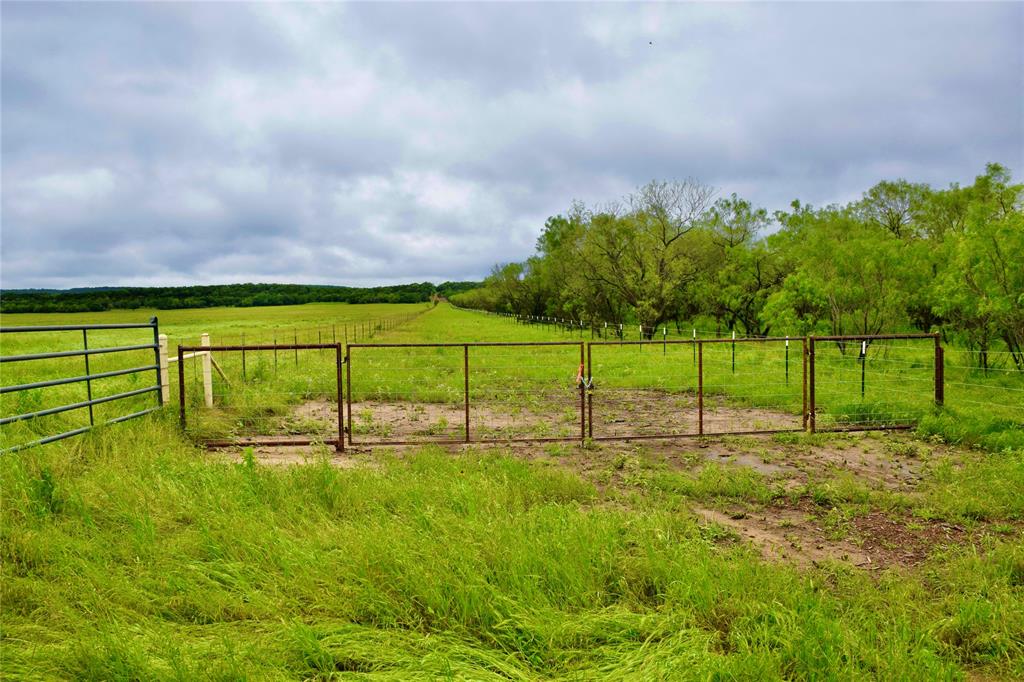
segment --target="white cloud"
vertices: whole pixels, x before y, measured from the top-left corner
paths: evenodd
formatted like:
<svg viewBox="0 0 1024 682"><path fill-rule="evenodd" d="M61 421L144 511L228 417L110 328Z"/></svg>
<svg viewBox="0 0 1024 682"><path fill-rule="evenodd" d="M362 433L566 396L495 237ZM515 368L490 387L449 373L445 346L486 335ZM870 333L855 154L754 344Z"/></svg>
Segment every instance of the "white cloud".
<svg viewBox="0 0 1024 682"><path fill-rule="evenodd" d="M2 286L9 287L260 280L369 283L483 276L492 263L526 257L546 216L566 209L572 199L605 202L652 178L695 177L775 210L797 197L816 204L850 199L887 175L940 184L969 181L990 159L1020 171L1024 165L1024 109L1020 99L1024 5L1016 4L405 4L3 4Z"/></svg>

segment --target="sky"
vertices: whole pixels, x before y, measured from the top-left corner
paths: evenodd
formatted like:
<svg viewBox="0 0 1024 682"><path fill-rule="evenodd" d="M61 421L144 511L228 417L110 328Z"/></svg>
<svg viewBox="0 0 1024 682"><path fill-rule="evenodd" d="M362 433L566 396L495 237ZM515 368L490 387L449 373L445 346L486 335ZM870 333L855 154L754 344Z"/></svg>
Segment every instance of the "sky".
<svg viewBox="0 0 1024 682"><path fill-rule="evenodd" d="M1024 3L715 3L661 4L19 3L0 4L2 28L0 288L265 282L370 285L483 278L494 264L530 256L546 217L566 211L574 199L594 205L616 200L648 181L693 178L772 210L787 208L794 198L817 205L851 201L881 179L905 178L939 187L972 181L992 160L1024 173Z"/></svg>

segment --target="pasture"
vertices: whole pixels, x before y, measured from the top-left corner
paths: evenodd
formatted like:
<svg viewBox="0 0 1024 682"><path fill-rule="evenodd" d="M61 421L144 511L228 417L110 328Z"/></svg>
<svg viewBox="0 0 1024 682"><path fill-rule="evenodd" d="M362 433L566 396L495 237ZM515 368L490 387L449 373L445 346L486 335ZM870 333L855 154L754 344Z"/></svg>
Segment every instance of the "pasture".
<svg viewBox="0 0 1024 682"><path fill-rule="evenodd" d="M694 347L668 344L594 346L583 376L593 378L594 437L580 437L580 345L351 349L352 436L364 444L340 454L326 445L205 451L195 438L305 433L326 440L337 427L337 375L331 351L215 353L225 377L214 375L215 408L203 408L200 362L185 360L187 432L178 427L176 365L170 408L58 443L2 456L0 471L3 494L0 674L17 679L604 679L811 678L940 679L1024 677L1024 454L1019 374L991 371L983 376L947 348L945 409L934 409L934 347L927 341L877 343L859 365L856 354L823 347L819 356L820 425L917 423L912 432L803 433L800 349L777 344L708 344L703 350L707 424L794 427L790 433L603 441L599 437L672 431L694 435ZM209 332L213 345L268 342L278 333L312 344L341 329L351 343L589 342L579 333L438 306L314 306L160 312L161 328L175 349ZM495 440L512 435L568 440L527 444L480 443L442 448L428 441L461 437L467 365L473 434ZM81 315L4 315L4 325L146 320L147 310ZM4 385L82 373L72 357L39 367L4 365ZM66 413L4 428L4 445L77 423ZM0 404L5 414L80 399L73 385ZM4 339L3 355L78 347L70 333L58 348L42 336ZM411 448L372 445L399 436L424 442ZM127 344L125 332L96 334L96 343ZM130 380L118 376L97 390L122 391ZM144 352L119 362L153 362Z"/></svg>

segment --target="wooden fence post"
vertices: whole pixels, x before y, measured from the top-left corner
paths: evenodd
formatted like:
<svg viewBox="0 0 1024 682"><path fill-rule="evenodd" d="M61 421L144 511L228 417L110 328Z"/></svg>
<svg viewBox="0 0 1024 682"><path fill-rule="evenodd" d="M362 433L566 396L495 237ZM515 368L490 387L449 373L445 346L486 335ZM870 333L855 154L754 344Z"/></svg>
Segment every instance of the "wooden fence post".
<svg viewBox="0 0 1024 682"><path fill-rule="evenodd" d="M202 370L204 394L204 403L207 408L213 408L211 351L202 351ZM205 347L210 346L210 340L208 332L201 335L201 345Z"/></svg>
<svg viewBox="0 0 1024 682"><path fill-rule="evenodd" d="M170 397L169 378L168 338L166 334L159 334L159 367L161 386L162 403L165 405L169 404Z"/></svg>

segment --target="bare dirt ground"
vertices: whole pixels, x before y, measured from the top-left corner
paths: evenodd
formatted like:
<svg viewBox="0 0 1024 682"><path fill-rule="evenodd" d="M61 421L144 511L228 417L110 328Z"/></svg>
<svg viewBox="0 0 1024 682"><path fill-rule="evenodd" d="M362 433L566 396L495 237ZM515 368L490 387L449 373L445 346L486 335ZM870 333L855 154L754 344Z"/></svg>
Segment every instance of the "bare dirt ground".
<svg viewBox="0 0 1024 682"><path fill-rule="evenodd" d="M678 393L650 390L608 388L593 392L594 437L667 434L698 435L700 418L696 393ZM729 406L710 396L706 396L703 416L704 434L764 430L800 429L802 417L780 410Z"/></svg>
<svg viewBox="0 0 1024 682"><path fill-rule="evenodd" d="M665 391L610 388L595 392L582 407L578 391L570 390L515 394L505 401L485 400L470 394L470 431L473 440L520 438L573 438L580 433L581 407L593 424L594 438L666 435L695 435L699 433L699 416L696 396L691 393L670 393ZM368 444L392 440L461 440L465 435L465 403L418 403L402 401L365 401L351 404L351 415L346 414L346 426L351 421L356 442ZM778 410L728 406L708 396L704 411L704 432L708 434L762 430L800 429L801 416ZM293 409L293 422L311 421L336 430L337 405L327 401L310 401Z"/></svg>
<svg viewBox="0 0 1024 682"><path fill-rule="evenodd" d="M805 493L814 482L847 480L876 491L914 495L930 458L956 452L945 445L925 444L902 432L820 435L811 439L789 434L720 436L701 438L647 439L577 442L452 445L452 450L479 449L505 452L549 466L567 469L593 482L604 496L641 489L661 472L697 472L708 464L754 470L783 493L765 504L745 499L700 499L690 508L701 524L721 530L725 542L746 542L766 558L808 566L834 560L869 570L916 566L941 547L972 542L990 531L981 523L970 528L912 517L904 512L880 511L866 506L852 514L824 501L815 501ZM464 437L464 406L367 402L352 405L355 440L452 440ZM474 405L470 413L473 438L486 437L579 435L579 403L554 414L547 402L532 409ZM616 428L664 429L689 416L684 410L687 396L677 396L678 403L644 396L632 404L617 400L601 424L613 434ZM328 445L254 447L254 454L261 463L279 465L302 463L326 455L336 467L373 466L382 448L368 442L338 454ZM717 415L728 428L754 424L773 424L794 418L786 414L718 407ZM337 405L320 401L303 404L294 410L295 419L337 426ZM386 450L400 457L409 449L389 446ZM227 457L240 458L241 448L224 451Z"/></svg>

